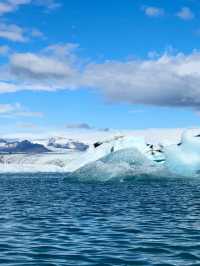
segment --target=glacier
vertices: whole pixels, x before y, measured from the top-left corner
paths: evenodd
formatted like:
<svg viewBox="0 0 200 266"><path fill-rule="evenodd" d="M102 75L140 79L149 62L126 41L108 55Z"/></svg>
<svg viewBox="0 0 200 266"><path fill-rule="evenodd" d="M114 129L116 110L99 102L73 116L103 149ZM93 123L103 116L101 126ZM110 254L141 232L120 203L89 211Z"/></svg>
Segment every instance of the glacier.
<svg viewBox="0 0 200 266"><path fill-rule="evenodd" d="M57 173L69 173L67 177L77 178L81 180L99 180L106 181L112 179L117 179L121 180L139 176L155 176L159 177L168 176L200 176L200 129L192 129L183 131L180 140L178 138L173 143L169 143L167 135L163 141L158 141L155 143L148 141L143 136L136 136L125 134L110 134L106 137L94 139L91 142L81 141L81 139L75 140L63 138L52 138L32 140L33 145L27 142L21 142L30 145L28 146L33 148L27 152L20 152L19 147L21 147L19 140L16 142L17 152L10 152L16 150L10 149L10 141L1 140L2 146L2 152L0 152L0 173L35 173L40 172ZM5 151L5 146L9 148L9 153ZM43 152L37 152L39 147Z"/></svg>

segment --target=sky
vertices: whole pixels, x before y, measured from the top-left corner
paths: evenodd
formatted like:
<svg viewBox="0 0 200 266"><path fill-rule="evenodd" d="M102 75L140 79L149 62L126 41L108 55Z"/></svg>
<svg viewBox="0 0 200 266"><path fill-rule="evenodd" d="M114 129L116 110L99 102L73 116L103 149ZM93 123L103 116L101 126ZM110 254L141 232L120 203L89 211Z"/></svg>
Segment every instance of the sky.
<svg viewBox="0 0 200 266"><path fill-rule="evenodd" d="M56 129L65 130L121 129L174 128L199 127L200 122L200 0L178 0L174 1L152 0L27 0L0 0L0 132L35 131Z"/></svg>

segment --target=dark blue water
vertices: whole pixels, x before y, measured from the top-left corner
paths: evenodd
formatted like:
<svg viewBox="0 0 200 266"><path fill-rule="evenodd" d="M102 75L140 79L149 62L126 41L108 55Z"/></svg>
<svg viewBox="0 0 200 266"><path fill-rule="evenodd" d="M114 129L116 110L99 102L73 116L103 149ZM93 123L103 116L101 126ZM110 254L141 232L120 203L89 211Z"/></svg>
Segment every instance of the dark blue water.
<svg viewBox="0 0 200 266"><path fill-rule="evenodd" d="M38 265L60 265L67 266L73 265L77 266L88 265L134 265L156 265L163 266L178 265L182 266L193 265L200 265L200 180L194 179L152 179L145 178L134 179L130 182L90 183L70 182L61 175L53 176L44 175L26 176L5 176L0 176L0 265Z"/></svg>

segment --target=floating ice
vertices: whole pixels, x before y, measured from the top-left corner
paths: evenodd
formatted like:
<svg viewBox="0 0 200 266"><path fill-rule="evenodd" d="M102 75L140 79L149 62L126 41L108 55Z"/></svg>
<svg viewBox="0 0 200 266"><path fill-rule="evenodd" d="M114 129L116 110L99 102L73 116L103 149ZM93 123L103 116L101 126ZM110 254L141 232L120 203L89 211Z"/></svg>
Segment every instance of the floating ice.
<svg viewBox="0 0 200 266"><path fill-rule="evenodd" d="M164 147L161 145L157 147L150 144L146 144L142 138L133 138L133 137L117 139L104 144L100 147L97 147L96 151L94 150L89 154L90 159L86 160L80 168L73 173L81 179L86 179L90 178L95 179L102 179L121 178L130 176L147 175L167 176L171 175L176 176L200 176L200 130L188 130L183 133L180 143ZM94 155L93 160L90 154Z"/></svg>
<svg viewBox="0 0 200 266"><path fill-rule="evenodd" d="M98 160L87 164L75 171L71 176L77 178L81 180L97 180L106 181L112 179L118 179L122 180L132 178L133 176L144 175L148 174L151 175L155 175L156 171L161 170L160 165L157 163L149 159L136 148L127 148L129 149L124 149L113 152Z"/></svg>
<svg viewBox="0 0 200 266"><path fill-rule="evenodd" d="M160 150L153 149L153 145L147 145L143 138L127 137L119 137L112 140L103 143L96 148L92 147L88 152L84 162L82 159L81 168L78 163L79 168L73 172L72 177L77 177L82 180L92 179L93 180L107 180L119 178L120 179L129 178L137 175L150 174L148 175L154 174L164 168L160 166L160 162L164 162L164 158Z"/></svg>
<svg viewBox="0 0 200 266"><path fill-rule="evenodd" d="M187 130L189 131L185 131L182 135L181 141L179 144L166 147L164 151L166 161L166 165L170 171L177 175L190 176L200 175L200 134L199 136L200 131L198 130Z"/></svg>

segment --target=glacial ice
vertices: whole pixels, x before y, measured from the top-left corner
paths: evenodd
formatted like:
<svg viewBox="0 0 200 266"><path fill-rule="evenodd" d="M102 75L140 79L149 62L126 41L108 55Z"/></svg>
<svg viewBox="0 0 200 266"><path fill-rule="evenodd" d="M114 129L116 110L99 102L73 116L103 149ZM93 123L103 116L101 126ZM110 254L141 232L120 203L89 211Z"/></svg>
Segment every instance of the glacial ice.
<svg viewBox="0 0 200 266"><path fill-rule="evenodd" d="M128 137L118 137L104 143L100 146L96 148L93 147L89 150L85 159L81 164L78 164L78 169L74 169L74 170L71 176L83 180L91 179L94 180L107 180L119 178L121 180L125 178L130 178L136 175L155 175L163 169L159 162L163 162L163 156L161 152L153 149L150 144L148 146L142 138Z"/></svg>
<svg viewBox="0 0 200 266"><path fill-rule="evenodd" d="M176 144L168 145L146 143L143 137L127 136L117 136L102 140L95 146L91 144L87 150L82 152L78 151L68 151L60 153L56 152L36 154L4 154L0 155L0 173L19 173L50 172L71 173L70 176L78 178L82 180L92 179L105 180L130 178L143 175L160 177L165 176L200 176L200 130L187 130L182 135L180 142Z"/></svg>
<svg viewBox="0 0 200 266"><path fill-rule="evenodd" d="M166 163L165 161L166 166L169 170L171 172L178 175L187 176L196 176L200 175L200 139L199 130L186 130L182 135L181 142L177 145L173 145L166 147L165 146L164 152Z"/></svg>
<svg viewBox="0 0 200 266"><path fill-rule="evenodd" d="M117 179L121 180L133 178L131 177L136 176L146 175L146 174L155 176L159 171L161 174L161 169L164 169L160 165L146 157L136 148L126 148L128 149L123 149L109 154L98 160L87 164L72 173L71 177L77 178L80 180L97 180L106 181L112 179Z"/></svg>

